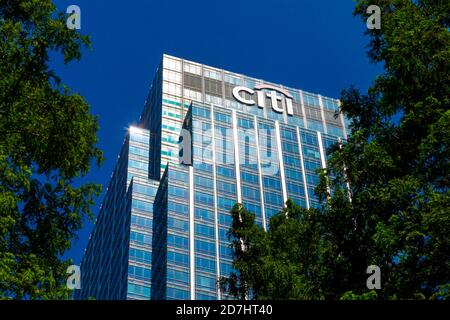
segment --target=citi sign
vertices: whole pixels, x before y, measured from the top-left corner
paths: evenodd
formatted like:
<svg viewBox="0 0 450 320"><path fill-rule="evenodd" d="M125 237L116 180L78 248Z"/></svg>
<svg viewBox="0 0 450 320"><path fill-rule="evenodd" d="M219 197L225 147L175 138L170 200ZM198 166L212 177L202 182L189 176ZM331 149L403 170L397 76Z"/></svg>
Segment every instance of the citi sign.
<svg viewBox="0 0 450 320"><path fill-rule="evenodd" d="M261 84L252 89L242 86L238 86L233 89L233 95L235 99L244 104L249 105L257 105L261 109L265 109L266 96L271 100L272 109L276 112L281 113L285 112L284 107L286 108L286 111L289 116L293 116L293 96L287 91L281 88L274 86L265 84ZM250 95L251 99L242 96L242 92L246 92ZM266 89L271 90L268 92L262 91Z"/></svg>

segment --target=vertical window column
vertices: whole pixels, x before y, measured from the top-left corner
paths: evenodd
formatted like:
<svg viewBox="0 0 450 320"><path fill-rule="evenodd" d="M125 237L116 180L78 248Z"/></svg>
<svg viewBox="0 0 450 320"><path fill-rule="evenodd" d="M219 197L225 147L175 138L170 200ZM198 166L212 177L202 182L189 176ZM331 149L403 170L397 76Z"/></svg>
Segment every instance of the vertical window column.
<svg viewBox="0 0 450 320"><path fill-rule="evenodd" d="M304 128L308 128L306 113L304 105L304 101L303 92L302 90L299 90L300 99L300 103L303 117L304 124Z"/></svg>
<svg viewBox="0 0 450 320"><path fill-rule="evenodd" d="M341 106L341 102L339 99L338 101L339 115L340 121L342 125L343 128L344 138L346 140L348 139L347 130L347 128L344 119L344 115L340 110Z"/></svg>
<svg viewBox="0 0 450 320"><path fill-rule="evenodd" d="M216 161L216 157L215 134L215 127L214 114L215 112L214 107L211 107L211 122L212 138L212 142L213 172L214 206L214 216L215 250L215 254L216 270L217 280L219 280L221 275L220 272L219 243L219 228L218 224L217 193L217 182ZM220 288L221 287L217 286L217 299L221 301L221 293Z"/></svg>
<svg viewBox="0 0 450 320"><path fill-rule="evenodd" d="M326 167L325 153L323 145L322 136L322 134L318 131L317 130L317 135L319 147L319 150L321 159L321 163L322 169L325 169Z"/></svg>
<svg viewBox="0 0 450 320"><path fill-rule="evenodd" d="M328 133L327 128L327 122L326 124L324 109L322 97L321 95L318 95L320 107L320 111L323 125L324 131L326 133Z"/></svg>
<svg viewBox="0 0 450 320"><path fill-rule="evenodd" d="M319 149L321 160L321 165L322 169L326 169L326 165L325 152L322 139L322 134L319 132L317 132L318 143L319 145ZM331 192L328 182L327 185L327 191L329 195Z"/></svg>
<svg viewBox="0 0 450 320"><path fill-rule="evenodd" d="M193 166L189 166L189 186L190 190L189 195L189 235L190 261L190 299L195 301L195 259L194 234L195 230L194 199L194 170Z"/></svg>
<svg viewBox="0 0 450 320"><path fill-rule="evenodd" d="M309 195L306 177L306 173L305 169L303 153L303 148L301 138L300 131L299 127L296 127L297 137L298 142L299 146L299 150L301 163L302 173L304 185L306 202L306 208L309 209L310 207Z"/></svg>
<svg viewBox="0 0 450 320"><path fill-rule="evenodd" d="M277 146L278 152L279 162L279 166L281 181L282 189L283 201L283 205L284 207L287 201L287 193L286 180L284 168L283 151L282 153L281 138L279 122L275 120L275 129Z"/></svg>
<svg viewBox="0 0 450 320"><path fill-rule="evenodd" d="M262 170L261 168L260 149L259 145L258 126L257 118L258 117L254 116L255 139L256 144L257 158L258 173L259 183L259 188L261 201L261 205L262 223L264 230L267 231L267 225L265 213L264 195L263 188Z"/></svg>
<svg viewBox="0 0 450 320"><path fill-rule="evenodd" d="M232 110L232 121L233 129L234 151L235 160L236 176L236 181L237 197L238 203L242 203L241 185L240 180L241 179L240 174L240 167L239 150L238 143L239 145L238 134L238 126L237 119L236 110Z"/></svg>

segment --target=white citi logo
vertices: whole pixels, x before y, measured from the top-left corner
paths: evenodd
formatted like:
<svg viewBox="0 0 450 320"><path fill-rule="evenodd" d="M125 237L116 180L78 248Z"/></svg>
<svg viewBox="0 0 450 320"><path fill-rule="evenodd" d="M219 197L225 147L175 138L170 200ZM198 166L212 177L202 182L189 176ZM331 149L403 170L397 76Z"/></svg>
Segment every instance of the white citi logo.
<svg viewBox="0 0 450 320"><path fill-rule="evenodd" d="M244 104L249 105L255 105L257 104L260 109L265 109L266 95L271 101L272 109L278 113L282 113L286 110L286 111L289 116L293 116L293 96L287 91L283 89L270 85L265 84L261 84L252 89L242 86L238 86L233 89L233 95L235 99ZM256 96L257 102L253 99L247 99L241 95L242 92L246 92L252 97ZM265 89L269 89L272 91L266 92L262 91ZM277 94L281 93L282 95Z"/></svg>

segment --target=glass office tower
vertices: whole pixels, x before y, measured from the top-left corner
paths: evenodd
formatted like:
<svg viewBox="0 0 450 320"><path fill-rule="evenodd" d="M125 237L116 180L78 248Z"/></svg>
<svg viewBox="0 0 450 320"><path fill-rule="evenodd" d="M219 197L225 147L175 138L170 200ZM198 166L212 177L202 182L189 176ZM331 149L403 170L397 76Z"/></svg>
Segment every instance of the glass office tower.
<svg viewBox="0 0 450 320"><path fill-rule="evenodd" d="M164 55L156 75L138 125L130 128L121 151L81 265L81 289L75 292L75 298L118 299L226 299L231 298L219 290L217 279L232 272L232 253L227 233L231 225L230 209L237 201L255 215L257 223L266 230L270 218L281 210L288 198L307 208L319 205L314 189L318 182L317 169L326 167L328 146L347 138L346 120L338 111L339 101L170 56Z"/></svg>

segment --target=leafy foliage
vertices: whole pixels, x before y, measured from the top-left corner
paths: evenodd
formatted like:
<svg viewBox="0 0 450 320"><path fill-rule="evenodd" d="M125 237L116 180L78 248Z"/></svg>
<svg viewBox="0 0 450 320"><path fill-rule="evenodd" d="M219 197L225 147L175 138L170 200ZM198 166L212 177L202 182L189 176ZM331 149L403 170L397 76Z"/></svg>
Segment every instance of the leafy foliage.
<svg viewBox="0 0 450 320"><path fill-rule="evenodd" d="M450 195L449 191L450 83L450 46L449 29L450 3L446 1L372 0L358 0L354 11L365 22L368 16L366 10L369 5L378 5L382 11L382 28L366 31L370 38L369 57L373 63L384 63L385 73L376 78L366 95L352 87L341 94L342 111L350 120L351 136L342 147L334 146L327 164L328 168L321 172L321 181L316 190L323 204L321 208L309 210L298 208L289 201L284 211L271 219L269 232L255 230L254 224L240 225L235 221L231 234L236 240L247 232L253 236L242 237L244 247L249 249L238 254L236 244L234 265L237 271L230 279L221 279L225 289L233 288L230 293L242 299L242 292L251 293L250 298L265 299L447 299L450 280ZM366 269L370 264L381 267L382 289L370 292L366 286ZM249 215L241 208L243 216ZM347 191L346 182L351 186Z"/></svg>
<svg viewBox="0 0 450 320"><path fill-rule="evenodd" d="M53 52L61 53L66 63L81 58L81 47L89 45L89 39L67 28L64 15L55 13L55 7L51 0L2 0L0 4L0 298L54 299L67 297L68 292L65 288L67 266L71 263L60 258L69 247L73 238L82 225L84 215L91 215L90 209L95 195L99 194L101 186L89 183L75 187L73 180L87 173L93 159L99 164L103 158L102 153L96 146L97 119L89 114L89 107L82 97L72 93L49 67L49 55Z"/></svg>

